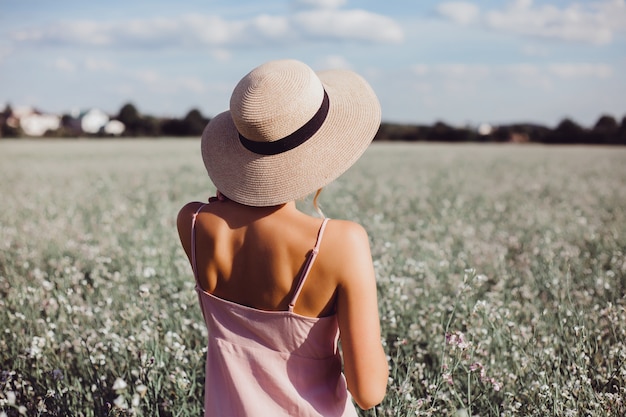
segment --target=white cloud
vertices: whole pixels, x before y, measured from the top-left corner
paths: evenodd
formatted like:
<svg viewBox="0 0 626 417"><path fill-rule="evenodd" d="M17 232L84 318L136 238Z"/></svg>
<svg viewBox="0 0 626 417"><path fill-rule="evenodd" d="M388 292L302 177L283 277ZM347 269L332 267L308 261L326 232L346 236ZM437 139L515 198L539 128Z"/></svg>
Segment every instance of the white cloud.
<svg viewBox="0 0 626 417"><path fill-rule="evenodd" d="M437 7L437 11L442 15L455 22L464 25L474 22L479 17L479 8L472 3L463 1L454 1L452 2L446 2L441 4Z"/></svg>
<svg viewBox="0 0 626 417"><path fill-rule="evenodd" d="M490 10L482 13L474 3L463 1L456 1L441 3L436 10L443 16L455 23L465 25L473 23L477 23L495 31L518 34L524 36L597 44L606 44L612 41L616 33L626 31L626 0L604 0L585 2L572 2L566 6L560 7L542 2L535 3L531 0L512 0L503 8Z"/></svg>
<svg viewBox="0 0 626 417"><path fill-rule="evenodd" d="M540 57L549 55L549 49L544 46L537 45L531 44L527 44L522 47L521 50L522 53L527 56L535 56Z"/></svg>
<svg viewBox="0 0 626 417"><path fill-rule="evenodd" d="M252 32L269 39L279 39L287 35L290 30L290 24L286 18L279 16L260 15L251 21L250 26L253 30Z"/></svg>
<svg viewBox="0 0 626 417"><path fill-rule="evenodd" d="M193 77L186 77L184 78L179 78L174 80L175 84L179 86L182 89L193 92L203 92L206 90L206 86L204 82L197 78Z"/></svg>
<svg viewBox="0 0 626 417"><path fill-rule="evenodd" d="M304 7L321 8L326 8L335 9L340 7L346 4L348 0L296 0L292 3L297 7L302 6Z"/></svg>
<svg viewBox="0 0 626 417"><path fill-rule="evenodd" d="M475 78L473 79L483 78L487 77L491 72L490 68L486 65L466 64L446 64L435 66L436 70L445 76L449 77L464 78Z"/></svg>
<svg viewBox="0 0 626 417"><path fill-rule="evenodd" d="M498 67L494 69L495 74L502 80L507 83L513 83L517 85L536 88L537 87L547 90L552 89L554 84L550 76L545 69L535 64L523 63L519 63L515 64L510 64Z"/></svg>
<svg viewBox="0 0 626 417"><path fill-rule="evenodd" d="M373 42L400 42L403 38L402 28L393 20L385 16L361 10L339 10L329 7L303 10L289 15L273 15L263 14L246 19L236 20L227 20L217 15L188 15L166 18L135 19L127 21L101 22L84 20L60 22L44 27L15 31L10 34L12 41L47 46L62 45L126 47L136 48L151 47L159 48L176 47L195 47L224 48L293 42L303 42L324 39ZM316 1L317 5L340 6L343 1Z"/></svg>
<svg viewBox="0 0 626 417"><path fill-rule="evenodd" d="M301 12L294 15L294 25L300 29L305 37L342 40L350 40L389 43L397 43L402 41L404 37L402 29L395 21L388 17L363 10L333 10L326 9Z"/></svg>
<svg viewBox="0 0 626 417"><path fill-rule="evenodd" d="M162 82L161 77L156 71L152 70L140 70L135 72L135 77L140 81L146 84L151 85L161 84Z"/></svg>
<svg viewBox="0 0 626 417"><path fill-rule="evenodd" d="M626 9L624 5L624 0L606 0L599 2L592 2L585 5L574 3L569 5L562 9L552 5L534 5L532 0L516 0L505 9L500 11L494 10L488 12L484 18L485 25L492 29L524 35L598 44L605 44L611 42L614 31L623 29L626 21Z"/></svg>
<svg viewBox="0 0 626 417"><path fill-rule="evenodd" d="M193 92L197 93L206 91L207 87L205 83L199 79L194 77L165 77L153 70L139 70L129 74L130 77L142 83L152 91L160 93L171 94L178 93L184 91Z"/></svg>
<svg viewBox="0 0 626 417"><path fill-rule="evenodd" d="M218 61L222 62L226 62L230 61L232 57L232 53L229 51L225 49L217 48L218 49L214 49L211 53L214 58Z"/></svg>
<svg viewBox="0 0 626 417"><path fill-rule="evenodd" d="M87 70L94 71L105 71L109 72L117 69L116 65L113 62L101 59L87 58L84 62L84 66Z"/></svg>
<svg viewBox="0 0 626 417"><path fill-rule="evenodd" d="M322 58L318 63L317 67L320 69L351 69L352 67L348 61L342 56L338 55L329 55Z"/></svg>
<svg viewBox="0 0 626 417"><path fill-rule="evenodd" d="M518 64L496 65L440 64L436 65L416 64L411 68L417 82L441 86L449 91L461 91L467 88L463 84L469 84L486 83L490 85L499 82L513 83L517 85L539 87L547 90L553 88L557 80L580 79L605 79L611 77L614 73L613 67L603 63L552 63L541 65L526 63L516 63Z"/></svg>
<svg viewBox="0 0 626 417"><path fill-rule="evenodd" d="M613 73L613 69L610 65L604 64L576 63L562 63L558 64L552 64L548 66L548 72L561 78L607 78L611 77Z"/></svg>
<svg viewBox="0 0 626 417"><path fill-rule="evenodd" d="M72 73L76 70L76 68L75 64L65 58L61 57L55 60L53 64L53 67L63 72Z"/></svg>
<svg viewBox="0 0 626 417"><path fill-rule="evenodd" d="M412 67L412 69L415 75L422 76L427 75L430 71L430 69L428 65L424 64L417 64Z"/></svg>
<svg viewBox="0 0 626 417"><path fill-rule="evenodd" d="M420 64L414 65L412 69L414 74L420 76L437 76L452 79L480 79L488 77L492 71L488 65L474 64L453 63L451 64L444 64L432 65Z"/></svg>
<svg viewBox="0 0 626 417"><path fill-rule="evenodd" d="M518 64L512 64L502 67L502 72L521 78L526 77L535 77L541 74L541 69L537 65L524 63Z"/></svg>

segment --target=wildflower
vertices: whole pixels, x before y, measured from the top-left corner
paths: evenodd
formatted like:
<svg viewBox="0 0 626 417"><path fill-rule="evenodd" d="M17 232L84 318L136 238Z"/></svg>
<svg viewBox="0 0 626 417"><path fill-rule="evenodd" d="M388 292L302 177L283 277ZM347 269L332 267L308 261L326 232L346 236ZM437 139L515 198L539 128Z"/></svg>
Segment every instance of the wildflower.
<svg viewBox="0 0 626 417"><path fill-rule="evenodd" d="M574 329L573 327L576 336L579 336L581 332L585 330L585 326L574 326Z"/></svg>
<svg viewBox="0 0 626 417"><path fill-rule="evenodd" d="M469 348L471 344L465 340L465 335L461 332L456 332L452 333L446 333L446 343L454 348L458 348L462 350L465 350Z"/></svg>
<svg viewBox="0 0 626 417"><path fill-rule="evenodd" d="M34 336L31 342L31 345L29 351L29 357L34 358L41 358L42 348L45 347L46 341L46 339L42 337Z"/></svg>
<svg viewBox="0 0 626 417"><path fill-rule="evenodd" d="M135 387L136 391L141 397L145 396L146 393L148 389L146 385L142 384L139 385Z"/></svg>
<svg viewBox="0 0 626 417"><path fill-rule="evenodd" d="M54 380L63 380L64 378L63 372L59 369L54 369L51 373Z"/></svg>
<svg viewBox="0 0 626 417"><path fill-rule="evenodd" d="M156 270L152 267L145 267L143 270L143 277L146 278L150 278L156 275Z"/></svg>
<svg viewBox="0 0 626 417"><path fill-rule="evenodd" d="M485 300L478 300L474 306L472 312L475 314L480 312L485 311L486 307L487 304Z"/></svg>
<svg viewBox="0 0 626 417"><path fill-rule="evenodd" d="M471 365L470 366L470 371L475 371L483 368L483 365L480 363L478 362L476 362Z"/></svg>
<svg viewBox="0 0 626 417"><path fill-rule="evenodd" d="M451 373L447 372L446 372L442 374L442 379L450 385L454 385L454 381L453 381Z"/></svg>
<svg viewBox="0 0 626 417"><path fill-rule="evenodd" d="M398 339L394 342L394 346L396 347L406 345L408 344L407 339L403 338L404 339Z"/></svg>
<svg viewBox="0 0 626 417"><path fill-rule="evenodd" d="M116 391L121 390L122 390L126 389L127 385L127 383L122 379L118 377L114 382L112 389Z"/></svg>
<svg viewBox="0 0 626 417"><path fill-rule="evenodd" d="M16 401L16 396L15 392L11 391L9 391L5 393L8 405L15 405Z"/></svg>
<svg viewBox="0 0 626 417"><path fill-rule="evenodd" d="M114 401L114 405L119 408L122 409L127 409L128 407L128 405L125 398L121 395L119 395Z"/></svg>
<svg viewBox="0 0 626 417"><path fill-rule="evenodd" d="M140 297L145 298L149 296L150 294L150 287L146 284L142 284L139 288L139 293Z"/></svg>
<svg viewBox="0 0 626 417"><path fill-rule="evenodd" d="M501 384L494 379L492 378L490 378L490 381L492 386L494 390L494 391L498 392L500 391L502 387Z"/></svg>

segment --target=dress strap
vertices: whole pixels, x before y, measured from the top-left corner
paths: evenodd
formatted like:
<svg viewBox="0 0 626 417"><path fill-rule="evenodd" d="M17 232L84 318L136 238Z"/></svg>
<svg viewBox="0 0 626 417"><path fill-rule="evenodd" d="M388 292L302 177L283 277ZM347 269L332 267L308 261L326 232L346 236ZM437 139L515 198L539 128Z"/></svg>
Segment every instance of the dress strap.
<svg viewBox="0 0 626 417"><path fill-rule="evenodd" d="M196 254L196 235L195 231L196 221L197 216L200 212L208 203L204 203L197 209L192 218L191 235L191 254L192 268L196 282L196 284L198 280Z"/></svg>
<svg viewBox="0 0 626 417"><path fill-rule="evenodd" d="M289 311L293 312L295 304L305 282L310 270L319 251L321 241L326 225L330 219L325 217L319 229L315 246L309 253L305 264L300 275L298 283L293 297L289 305Z"/></svg>

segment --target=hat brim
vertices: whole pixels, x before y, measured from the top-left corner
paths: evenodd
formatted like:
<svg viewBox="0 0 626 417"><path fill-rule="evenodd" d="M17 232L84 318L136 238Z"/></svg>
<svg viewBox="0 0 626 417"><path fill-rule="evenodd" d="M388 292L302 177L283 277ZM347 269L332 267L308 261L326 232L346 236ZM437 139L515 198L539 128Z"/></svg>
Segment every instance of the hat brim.
<svg viewBox="0 0 626 417"><path fill-rule="evenodd" d="M381 122L381 108L374 92L362 77L352 71L340 70L330 70L317 73L329 97L330 106L328 114L321 128L308 140L295 148L276 155L259 155L248 150L240 142L238 133L229 111L217 115L208 123L202 135L201 148L202 157L209 176L216 188L231 200L250 206L273 206L302 198L327 185L349 169L365 151L375 136Z"/></svg>

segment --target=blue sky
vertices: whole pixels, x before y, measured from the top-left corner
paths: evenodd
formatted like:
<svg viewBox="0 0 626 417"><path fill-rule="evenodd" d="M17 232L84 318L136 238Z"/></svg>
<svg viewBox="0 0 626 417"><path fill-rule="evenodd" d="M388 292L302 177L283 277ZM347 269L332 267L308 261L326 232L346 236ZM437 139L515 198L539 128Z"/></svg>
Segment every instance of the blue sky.
<svg viewBox="0 0 626 417"><path fill-rule="evenodd" d="M115 114L125 102L132 102L142 114L181 117L194 107L210 117L226 109L232 87L253 67L271 59L298 58L317 70L340 67L353 69L368 79L380 97L385 122L432 123L439 120L452 124L531 122L554 126L566 116L585 126L592 126L603 113L621 120L626 113L626 0L565 1L501 0L444 1L316 0L167 0L110 0L103 2L68 0L0 0L0 105L33 105L44 111L61 112L97 107Z"/></svg>

